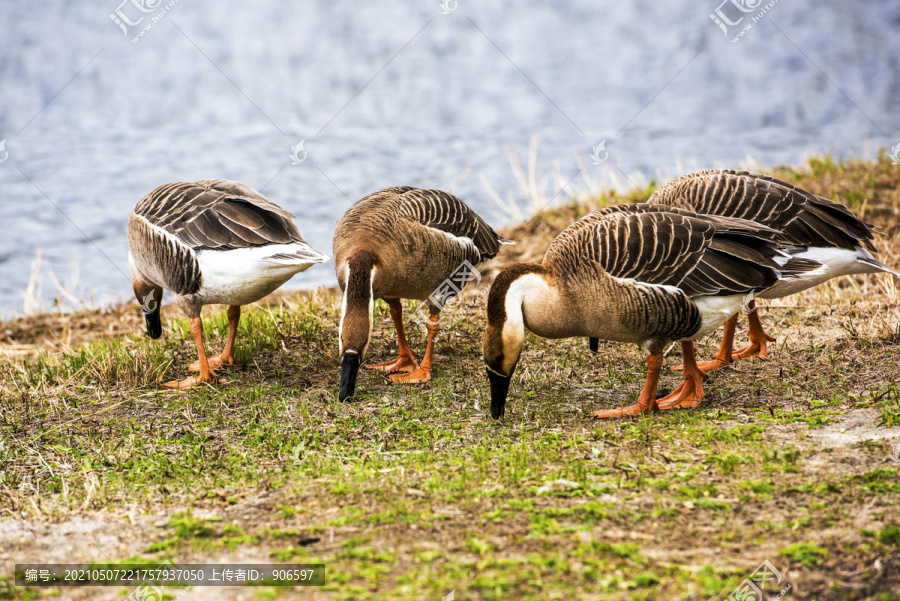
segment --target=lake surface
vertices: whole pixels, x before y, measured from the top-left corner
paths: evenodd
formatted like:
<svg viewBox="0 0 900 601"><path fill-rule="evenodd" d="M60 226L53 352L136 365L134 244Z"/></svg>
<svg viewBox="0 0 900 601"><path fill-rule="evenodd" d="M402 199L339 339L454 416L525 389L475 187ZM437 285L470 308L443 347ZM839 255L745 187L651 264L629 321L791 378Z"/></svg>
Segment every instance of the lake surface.
<svg viewBox="0 0 900 601"><path fill-rule="evenodd" d="M893 0L858 3L804 0L701 2L694 0L611 2L590 1L493 3L455 2L245 2L130 0L91 2L4 1L0 29L0 173L0 317L22 311L34 260L41 253L40 290L30 291L46 309L60 296L66 309L130 297L125 227L130 210L140 197L165 182L220 177L245 182L290 211L312 246L330 255L333 224L352 202L380 187L402 185L451 189L497 227L517 219L515 210L499 206L488 189L527 216L539 205L609 186L624 188L698 168L796 164L811 154L829 152L842 157L872 157L878 148L900 143L900 4ZM289 289L335 283L333 264L327 262L293 278ZM510 165L513 154L526 174L525 190ZM527 181L529 149L537 138L532 182ZM72 298L58 292L53 276Z"/></svg>

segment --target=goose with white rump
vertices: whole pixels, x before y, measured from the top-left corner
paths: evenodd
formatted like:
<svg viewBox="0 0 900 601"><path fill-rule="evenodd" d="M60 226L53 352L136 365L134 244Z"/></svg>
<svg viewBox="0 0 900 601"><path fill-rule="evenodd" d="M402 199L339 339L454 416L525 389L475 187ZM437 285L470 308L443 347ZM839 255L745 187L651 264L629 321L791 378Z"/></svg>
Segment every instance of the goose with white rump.
<svg viewBox="0 0 900 601"><path fill-rule="evenodd" d="M817 262L794 258L780 246L778 231L741 219L699 215L691 211L644 204L612 206L586 215L559 234L549 247L541 264L516 263L505 268L496 278L489 293L483 351L491 392L491 413L495 419L503 415L510 383L524 345L526 328L544 338L586 337L639 344L647 351L647 378L636 405L592 413L592 417L607 418L697 406L704 395L701 378L705 373L696 366L692 342L716 330L756 294L784 280L821 267ZM656 390L666 345L680 340L684 362L684 382L671 394L657 401Z"/></svg>
<svg viewBox="0 0 900 601"><path fill-rule="evenodd" d="M233 364L233 353L241 306L257 301L274 291L296 274L329 258L308 245L293 221L294 215L271 202L249 186L223 179L210 179L191 182L176 182L160 186L142 198L133 209L128 223L129 258L134 292L145 314L148 335L156 340L161 334L160 306L164 288L173 291L178 306L188 315L199 358L189 369L199 372L198 376L166 383L167 388L181 389L216 380L212 371L224 364ZM229 306L227 313L229 325L224 352L207 358L203 342L201 314L202 305L224 304Z"/></svg>
<svg viewBox="0 0 900 601"><path fill-rule="evenodd" d="M474 270L483 262L496 256L502 244L513 244L498 235L487 223L456 196L442 191L403 186L382 189L356 202L337 223L333 240L336 275L343 294L339 335L341 370L339 399L343 402L354 395L359 366L368 348L373 328L374 299L384 299L388 304L398 337L399 357L389 362L366 366L387 373L394 384L423 383L430 380L435 337L439 328L439 316L444 303L477 274ZM408 345L403 328L403 311L400 299L426 300L429 309L426 350L422 362L417 364L417 355Z"/></svg>
<svg viewBox="0 0 900 601"><path fill-rule="evenodd" d="M679 177L658 188L647 203L691 210L703 214L745 219L780 231L787 242L800 248L794 252L795 256L820 262L823 267L782 281L759 294L758 298L771 299L785 297L819 285L830 279L844 275L886 273L899 277L898 273L875 258L871 253L875 252L873 227L859 219L845 206L815 195L789 183L766 175L744 171L722 170L707 170ZM767 358L767 343L776 340L763 330L754 300L748 313L750 345L737 351L732 351L737 314L727 321L720 350L714 360L700 363L702 370L720 369L734 360L757 356Z"/></svg>

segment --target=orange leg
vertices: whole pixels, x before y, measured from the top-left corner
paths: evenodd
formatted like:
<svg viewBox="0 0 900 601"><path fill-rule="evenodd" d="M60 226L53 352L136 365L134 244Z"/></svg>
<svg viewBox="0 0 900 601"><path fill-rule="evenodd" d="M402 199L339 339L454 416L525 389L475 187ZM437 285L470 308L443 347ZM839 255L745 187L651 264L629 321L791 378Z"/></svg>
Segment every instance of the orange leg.
<svg viewBox="0 0 900 601"><path fill-rule="evenodd" d="M396 384L415 383L423 383L428 382L431 378L433 350L434 348L434 340L439 329L439 316L435 315L431 315L426 325L427 333L427 344L425 354L423 360L416 371L410 373L398 374L390 376L392 382Z"/></svg>
<svg viewBox="0 0 900 601"><path fill-rule="evenodd" d="M229 323L229 327L224 351L222 353L208 357L208 362L210 369L215 370L224 364L233 365L234 361L233 354L237 329L241 311L240 306L229 306L227 313ZM192 363L189 367L189 371L200 371L200 362L199 360Z"/></svg>
<svg viewBox="0 0 900 601"><path fill-rule="evenodd" d="M657 387L661 368L663 361L662 353L647 356L647 375L644 386L640 394L637 404L616 409L596 411L589 415L599 419L621 417L627 415L634 415L645 414L658 409L656 398Z"/></svg>
<svg viewBox="0 0 900 601"><path fill-rule="evenodd" d="M402 306L399 300L389 304L390 312L398 337L398 351L399 357L393 361L365 366L368 369L375 369L386 373L405 372L414 372L419 367L416 363L416 354L409 346L405 337L403 322L403 313Z"/></svg>
<svg viewBox="0 0 900 601"><path fill-rule="evenodd" d="M689 341L681 342L684 365L684 382L671 394L658 401L658 410L664 410L682 408L692 408L698 406L704 395L702 379L707 374L700 369L696 361L693 348L693 343Z"/></svg>
<svg viewBox="0 0 900 601"><path fill-rule="evenodd" d="M713 361L698 362L697 366L701 371L705 372L717 370L729 365L738 358L732 354L733 348L735 331L738 318L738 314L736 314L724 324L724 330L722 342L719 350ZM671 368L673 370L684 370L684 365L677 365Z"/></svg>
<svg viewBox="0 0 900 601"><path fill-rule="evenodd" d="M751 344L746 347L735 352L733 356L734 359L746 359L752 357L767 358L767 342L773 342L777 339L768 335L763 329L756 306L755 301L750 306L751 311L748 316L749 328L749 335Z"/></svg>
<svg viewBox="0 0 900 601"><path fill-rule="evenodd" d="M192 334L198 351L199 359L199 375L196 377L191 376L182 381L176 381L165 383L164 386L168 388L182 390L204 382L216 382L209 365L204 347L202 335L202 319L198 316L190 319L190 325Z"/></svg>

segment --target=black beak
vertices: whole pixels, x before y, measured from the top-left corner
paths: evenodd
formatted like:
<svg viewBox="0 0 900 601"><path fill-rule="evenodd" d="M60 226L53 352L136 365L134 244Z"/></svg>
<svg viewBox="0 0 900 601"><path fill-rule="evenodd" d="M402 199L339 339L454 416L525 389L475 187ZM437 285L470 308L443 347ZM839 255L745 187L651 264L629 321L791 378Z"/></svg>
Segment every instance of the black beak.
<svg viewBox="0 0 900 601"><path fill-rule="evenodd" d="M145 319L148 336L152 339L156 339L160 338L162 332L161 321L161 314L158 306L154 311L147 313L145 311Z"/></svg>
<svg viewBox="0 0 900 601"><path fill-rule="evenodd" d="M360 357L358 353L351 351L345 351L342 358L339 399L341 402L345 401L354 395L355 387L360 364Z"/></svg>
<svg viewBox="0 0 900 601"><path fill-rule="evenodd" d="M487 374L489 379L491 392L491 414L494 419L498 419L504 415L505 409L505 405L511 379L500 375L488 369Z"/></svg>

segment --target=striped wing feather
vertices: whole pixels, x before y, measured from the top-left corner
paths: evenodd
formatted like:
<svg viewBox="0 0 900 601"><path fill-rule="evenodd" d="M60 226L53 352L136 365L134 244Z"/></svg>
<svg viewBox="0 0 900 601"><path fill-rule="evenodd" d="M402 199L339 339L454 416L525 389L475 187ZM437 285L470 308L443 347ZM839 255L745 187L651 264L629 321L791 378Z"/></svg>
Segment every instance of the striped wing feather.
<svg viewBox="0 0 900 601"><path fill-rule="evenodd" d="M784 231L798 242L811 246L820 246L852 249L861 245L871 252L877 252L872 242L874 237L872 226L860 220L842 205L817 196L815 201L808 204L799 217L787 226Z"/></svg>
<svg viewBox="0 0 900 601"><path fill-rule="evenodd" d="M710 243L714 230L711 224L675 213L661 211L629 212L625 210L601 210L587 215L562 232L548 248L544 261L575 275L585 267L595 265L613 277L633 279L652 284L677 286L702 258L703 251Z"/></svg>
<svg viewBox="0 0 900 601"><path fill-rule="evenodd" d="M851 249L861 245L874 252L872 226L858 219L844 206L813 194L789 183L767 175L745 171L725 170L707 170L679 177L658 188L648 201L649 203L694 210L698 213L746 219L782 231L791 238L792 243L801 245L846 248Z"/></svg>
<svg viewBox="0 0 900 601"><path fill-rule="evenodd" d="M252 188L230 180L201 180L196 182L177 182L160 186L142 199L134 209L135 214L145 219L151 224L169 233L194 250L227 250L305 241L293 220L295 216L266 199Z"/></svg>
<svg viewBox="0 0 900 601"><path fill-rule="evenodd" d="M402 217L449 234L458 237L471 239L483 259L492 258L499 252L501 239L493 229L477 214L455 195L440 190L411 188L405 187L390 190L404 190L399 193L401 198L400 213Z"/></svg>
<svg viewBox="0 0 900 601"><path fill-rule="evenodd" d="M740 218L709 214L701 214L693 209L673 207L659 204L639 203L632 203L605 207L594 212L599 215L605 215L618 212L633 213L666 213L688 217L699 218L712 224L717 231L730 231L736 233L742 233L787 245L791 244L791 239L780 231L759 223Z"/></svg>
<svg viewBox="0 0 900 601"><path fill-rule="evenodd" d="M718 170L706 170L677 178L657 189L647 202L686 209L700 213L745 219L778 229L785 227L798 216L812 195L791 185L768 176L742 171Z"/></svg>
<svg viewBox="0 0 900 601"><path fill-rule="evenodd" d="M740 294L774 285L778 278L778 265L772 260L778 253L776 246L763 235L756 235L756 225L742 220L717 220L695 215L686 210L651 207L644 205L621 205L594 212L581 219L558 236L547 251L545 261L578 277L591 273L588 264L596 265L611 276L652 284L678 287L690 296Z"/></svg>

